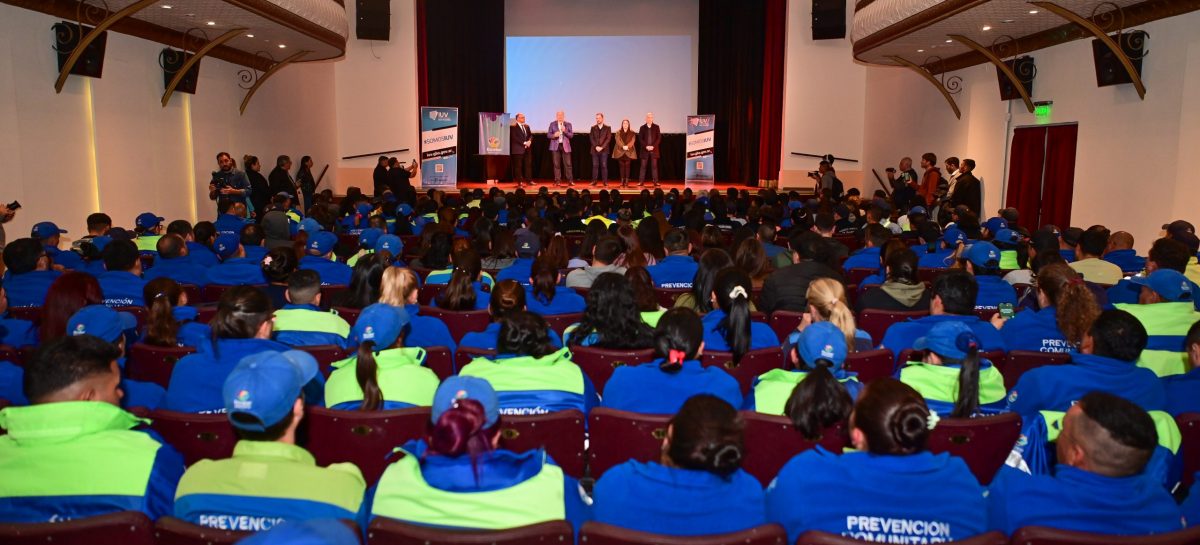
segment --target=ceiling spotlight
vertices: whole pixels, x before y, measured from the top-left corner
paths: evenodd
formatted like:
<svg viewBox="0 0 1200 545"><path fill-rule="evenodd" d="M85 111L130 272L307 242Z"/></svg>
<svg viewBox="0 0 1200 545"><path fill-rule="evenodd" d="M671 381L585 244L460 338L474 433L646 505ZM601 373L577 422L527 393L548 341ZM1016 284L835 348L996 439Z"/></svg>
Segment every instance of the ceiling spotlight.
<svg viewBox="0 0 1200 545"><path fill-rule="evenodd" d="M993 28L992 27L988 25L984 25L981 30L984 31L989 31Z"/></svg>
<svg viewBox="0 0 1200 545"><path fill-rule="evenodd" d="M1036 10L1031 10L1027 13L1032 14L1038 14L1039 12L1039 11L1035 9Z"/></svg>
<svg viewBox="0 0 1200 545"><path fill-rule="evenodd" d="M947 39L946 41L945 39L945 43L952 43L952 40L951 39Z"/></svg>
<svg viewBox="0 0 1200 545"><path fill-rule="evenodd" d="M208 21L206 24L209 26L215 26L216 24L216 22L214 21Z"/></svg>
<svg viewBox="0 0 1200 545"><path fill-rule="evenodd" d="M278 47L282 49L288 47L284 44L279 44Z"/></svg>
<svg viewBox="0 0 1200 545"><path fill-rule="evenodd" d="M918 49L917 51L918 53L922 53L926 50L922 49Z"/></svg>
<svg viewBox="0 0 1200 545"><path fill-rule="evenodd" d="M1015 21L1012 19L1005 19L1001 21L1001 23L1006 24L1012 23Z"/></svg>
<svg viewBox="0 0 1200 545"><path fill-rule="evenodd" d="M172 9L173 6L169 5L162 5L161 8L164 9Z"/></svg>
<svg viewBox="0 0 1200 545"><path fill-rule="evenodd" d="M250 38L254 38L255 37L254 34L246 34L246 37Z"/></svg>

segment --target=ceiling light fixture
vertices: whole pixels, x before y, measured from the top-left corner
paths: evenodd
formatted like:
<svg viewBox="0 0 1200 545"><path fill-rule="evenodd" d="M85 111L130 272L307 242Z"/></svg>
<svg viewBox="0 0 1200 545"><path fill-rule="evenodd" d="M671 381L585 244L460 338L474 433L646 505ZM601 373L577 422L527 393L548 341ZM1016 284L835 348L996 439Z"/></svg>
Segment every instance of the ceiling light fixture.
<svg viewBox="0 0 1200 545"><path fill-rule="evenodd" d="M1012 19L1004 19L1006 20L1002 20L1001 23L1006 24L1012 23L1015 21Z"/></svg>
<svg viewBox="0 0 1200 545"><path fill-rule="evenodd" d="M214 21L208 21L206 24L209 26L215 26L216 24L216 22Z"/></svg>
<svg viewBox="0 0 1200 545"><path fill-rule="evenodd" d="M164 9L172 9L173 6L169 5L162 5L161 8Z"/></svg>
<svg viewBox="0 0 1200 545"><path fill-rule="evenodd" d="M1039 11L1035 9L1036 10L1031 10L1027 13L1032 14L1038 14L1039 12Z"/></svg>
<svg viewBox="0 0 1200 545"><path fill-rule="evenodd" d="M949 39L945 40L945 43L952 43L953 40Z"/></svg>
<svg viewBox="0 0 1200 545"><path fill-rule="evenodd" d="M926 50L922 49L918 49L917 51L918 53L922 53Z"/></svg>
<svg viewBox="0 0 1200 545"><path fill-rule="evenodd" d="M286 45L284 44L279 44L278 47L282 49L282 48L286 48Z"/></svg>
<svg viewBox="0 0 1200 545"><path fill-rule="evenodd" d="M989 31L993 28L992 27L988 25L984 25L981 30L984 31Z"/></svg>
<svg viewBox="0 0 1200 545"><path fill-rule="evenodd" d="M250 38L254 38L256 36L253 34L246 34L246 37Z"/></svg>

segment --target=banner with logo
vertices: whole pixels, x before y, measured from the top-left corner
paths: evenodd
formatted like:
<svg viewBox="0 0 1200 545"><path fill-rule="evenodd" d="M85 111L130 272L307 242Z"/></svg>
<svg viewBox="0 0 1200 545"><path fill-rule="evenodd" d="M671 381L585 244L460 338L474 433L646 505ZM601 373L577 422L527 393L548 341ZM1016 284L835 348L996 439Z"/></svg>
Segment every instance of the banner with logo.
<svg viewBox="0 0 1200 545"><path fill-rule="evenodd" d="M458 109L450 107L427 107L421 107L421 175L422 187L454 187L457 182L457 149L458 127Z"/></svg>
<svg viewBox="0 0 1200 545"><path fill-rule="evenodd" d="M715 115L695 115L687 117L685 182L714 182L713 164L715 124Z"/></svg>
<svg viewBox="0 0 1200 545"><path fill-rule="evenodd" d="M510 126L509 113L490 113L480 112L479 117L479 155L501 155L505 156L509 155Z"/></svg>

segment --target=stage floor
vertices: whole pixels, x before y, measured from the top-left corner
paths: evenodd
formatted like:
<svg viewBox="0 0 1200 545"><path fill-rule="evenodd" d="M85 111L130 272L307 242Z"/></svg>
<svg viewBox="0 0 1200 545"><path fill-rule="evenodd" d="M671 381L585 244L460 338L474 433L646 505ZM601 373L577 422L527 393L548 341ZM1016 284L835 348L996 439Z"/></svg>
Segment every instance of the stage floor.
<svg viewBox="0 0 1200 545"><path fill-rule="evenodd" d="M563 192L572 187L578 191L588 189L594 192L604 189L617 189L623 194L638 194L644 189L654 192L655 188L648 180L644 186L639 186L636 181L631 181L627 187L622 188L620 182L609 181L606 186L602 184L593 185L590 181L576 180L573 186L561 185L556 187L553 180L536 180L522 186L527 193L536 193L544 186L551 192ZM758 191L761 187L725 182L704 183L692 182L686 183L682 180L660 181L660 188L665 192L675 189L682 191L686 188L691 188L693 192L717 190L723 192L732 187L740 191L745 190L752 192ZM517 189L517 183L507 181L483 183L479 182L459 181L457 185L457 189L482 189L486 191L493 187L497 187L506 192L511 192Z"/></svg>

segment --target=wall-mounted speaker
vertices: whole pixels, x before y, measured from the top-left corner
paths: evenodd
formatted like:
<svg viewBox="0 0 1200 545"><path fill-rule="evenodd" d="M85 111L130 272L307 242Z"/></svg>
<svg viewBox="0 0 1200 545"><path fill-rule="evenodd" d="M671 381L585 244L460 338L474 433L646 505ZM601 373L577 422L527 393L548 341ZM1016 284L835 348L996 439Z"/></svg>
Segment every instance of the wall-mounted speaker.
<svg viewBox="0 0 1200 545"><path fill-rule="evenodd" d="M390 39L390 0L356 0L356 35L358 39L386 41Z"/></svg>
<svg viewBox="0 0 1200 545"><path fill-rule="evenodd" d="M170 48L164 48L160 54L161 65L163 69L163 80L165 88L189 59L193 57L193 54ZM201 63L197 62L186 72L175 89L176 92L195 94L197 85L199 68Z"/></svg>
<svg viewBox="0 0 1200 545"><path fill-rule="evenodd" d="M58 67L60 72L71 54L78 45L83 36L90 32L94 28L67 21L63 21L52 26L55 37L55 43L54 47L57 53ZM102 33L86 47L83 54L70 70L71 74L97 78L101 78L103 67L107 36L107 31Z"/></svg>
<svg viewBox="0 0 1200 545"><path fill-rule="evenodd" d="M1100 87L1132 83L1132 80L1115 54L1099 39L1093 39L1092 44L1097 84ZM1122 33L1116 40L1124 52L1130 59L1137 73L1141 75L1142 58L1145 54L1145 47L1148 34L1143 31L1128 31Z"/></svg>
<svg viewBox="0 0 1200 545"><path fill-rule="evenodd" d="M1017 77L1028 95L1033 96L1033 83L1036 73L1034 58L1030 56L1022 56L1004 62ZM1019 99L1020 95L1016 86L1002 73L1001 69L997 66L996 70L1001 100L1006 101Z"/></svg>
<svg viewBox="0 0 1200 545"><path fill-rule="evenodd" d="M841 39L845 38L846 32L846 0L812 0L812 40Z"/></svg>

